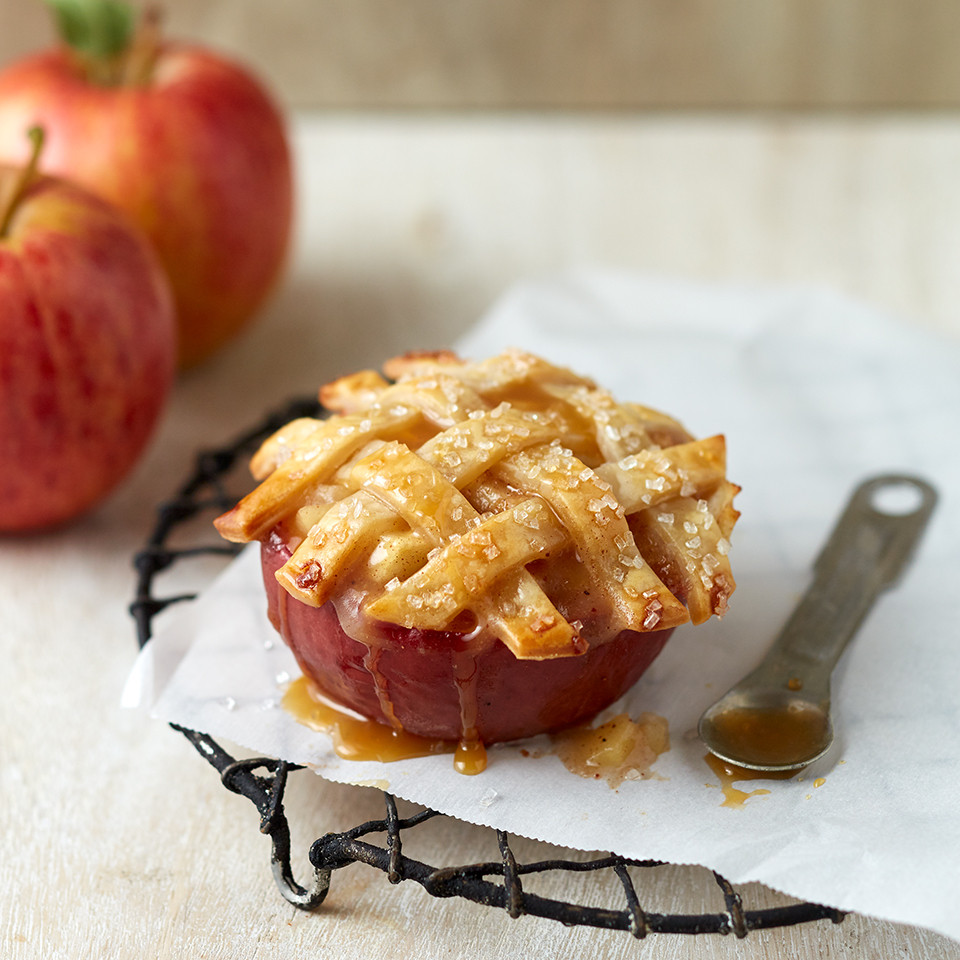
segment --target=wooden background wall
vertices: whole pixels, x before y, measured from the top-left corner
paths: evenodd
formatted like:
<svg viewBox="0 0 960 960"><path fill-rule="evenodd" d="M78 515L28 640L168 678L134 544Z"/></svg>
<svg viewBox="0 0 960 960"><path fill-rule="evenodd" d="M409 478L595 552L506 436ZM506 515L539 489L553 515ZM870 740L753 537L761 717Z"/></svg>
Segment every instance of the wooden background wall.
<svg viewBox="0 0 960 960"><path fill-rule="evenodd" d="M960 0L166 0L170 33L212 42L251 61L289 105L328 108L532 108L801 108L936 108L960 106ZM0 63L50 42L52 32L47 10L39 0L0 0Z"/></svg>

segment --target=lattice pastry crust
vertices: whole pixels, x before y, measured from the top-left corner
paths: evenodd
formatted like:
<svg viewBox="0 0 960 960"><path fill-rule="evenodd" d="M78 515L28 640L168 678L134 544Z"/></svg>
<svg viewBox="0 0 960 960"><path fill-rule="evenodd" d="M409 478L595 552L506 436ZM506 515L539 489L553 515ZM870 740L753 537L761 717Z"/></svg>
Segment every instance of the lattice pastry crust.
<svg viewBox="0 0 960 960"><path fill-rule="evenodd" d="M619 403L592 382L527 353L509 351L480 363L467 363L451 353L410 354L387 362L383 376L366 370L323 387L319 397L333 413L327 420L294 420L265 442L250 465L261 484L215 524L225 538L243 543L281 531L294 550L276 578L293 597L317 607L344 590L358 591L364 616L409 628L469 632L479 625L500 639L521 660L573 656L624 631L661 630L723 614L735 585L727 556L730 533L738 515L732 503L738 488L726 479L724 437L694 440L677 421L640 405Z"/></svg>

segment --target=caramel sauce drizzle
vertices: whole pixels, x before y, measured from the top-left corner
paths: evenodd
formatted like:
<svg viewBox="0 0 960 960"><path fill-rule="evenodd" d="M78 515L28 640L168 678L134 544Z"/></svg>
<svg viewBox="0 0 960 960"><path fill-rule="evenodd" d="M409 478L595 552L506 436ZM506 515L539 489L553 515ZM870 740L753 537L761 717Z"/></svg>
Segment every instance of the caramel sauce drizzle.
<svg viewBox="0 0 960 960"><path fill-rule="evenodd" d="M725 798L721 806L727 807L742 808L751 797L769 794L771 791L765 788L758 788L748 792L733 786L737 782L755 780L785 780L794 776L799 772L794 770L782 771L761 771L744 768L730 763L708 753L703 759L720 782L719 785ZM706 784L711 787L715 784Z"/></svg>
<svg viewBox="0 0 960 960"><path fill-rule="evenodd" d="M393 704L390 698L386 679L379 669L379 662L381 655L381 649L371 646L367 646L367 651L363 659L363 665L373 679L380 708L392 727L396 729L403 729L395 714Z"/></svg>
<svg viewBox="0 0 960 960"><path fill-rule="evenodd" d="M283 698L282 705L301 723L330 737L336 755L349 760L391 762L436 754L454 753L454 770L465 775L477 775L487 768L487 752L477 732L477 649L466 649L456 656L454 665L460 705L461 733L459 742L421 737L405 731L396 715L386 679L379 667L381 649L366 638L362 619L356 612L349 614L345 607L340 607L337 615L351 622L356 639L367 648L362 663L373 680L380 708L389 725L367 718L321 693L306 677L301 677L292 684ZM287 606L291 599L285 590L278 593L278 623L273 624L284 638L288 639Z"/></svg>
<svg viewBox="0 0 960 960"><path fill-rule="evenodd" d="M393 727L365 717L323 695L304 675L290 685L282 700L282 705L297 721L314 730L330 736L335 754L346 760L391 762L439 754L454 754L454 769L465 775L476 775L487 769L487 754L484 744L477 738L463 737L459 742L421 737L407 732L399 726Z"/></svg>
<svg viewBox="0 0 960 960"><path fill-rule="evenodd" d="M454 757L454 766L457 772L467 775L475 775L486 769L487 763L486 749L479 737L476 723L478 714L477 676L478 672L477 655L473 650L468 649L454 654L454 669L460 708L461 735Z"/></svg>
<svg viewBox="0 0 960 960"><path fill-rule="evenodd" d="M488 761L486 749L484 743L479 740L473 740L461 739L457 745L454 754L454 767L457 772L466 775L475 775L481 773L486 769Z"/></svg>
<svg viewBox="0 0 960 960"><path fill-rule="evenodd" d="M437 754L454 753L456 746L453 742L419 737L402 730L369 719L327 698L306 678L302 676L290 685L282 700L283 707L301 723L330 737L337 755L346 760L391 762Z"/></svg>

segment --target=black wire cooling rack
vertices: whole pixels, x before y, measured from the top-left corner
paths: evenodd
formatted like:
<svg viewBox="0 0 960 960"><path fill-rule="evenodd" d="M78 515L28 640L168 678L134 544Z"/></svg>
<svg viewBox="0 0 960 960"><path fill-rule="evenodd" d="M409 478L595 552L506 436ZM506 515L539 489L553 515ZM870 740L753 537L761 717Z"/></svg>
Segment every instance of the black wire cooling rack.
<svg viewBox="0 0 960 960"><path fill-rule="evenodd" d="M218 772L224 787L250 800L260 814L260 831L272 837L271 866L279 891L287 901L307 911L318 907L327 895L334 870L359 862L384 872L391 884L413 879L433 897L459 898L505 910L510 917L529 915L555 920L567 926L585 926L626 931L639 939L650 933L675 934L732 933L741 938L753 930L792 925L826 919L839 923L845 914L833 908L805 902L755 910L745 909L741 895L726 878L712 872L725 904L723 912L699 914L666 914L644 910L628 868L657 868L661 861L640 861L613 855L585 861L554 859L519 862L506 832L496 830L499 860L456 866L431 866L403 854L403 837L422 823L445 815L429 808L401 819L394 797L384 791L385 816L315 840L308 853L316 874L307 888L296 881L291 868L291 834L283 799L288 776L302 767L272 758L235 759L208 735L173 725ZM173 546L173 537L190 521L209 515L211 519L233 506L249 485L233 492L229 482L239 485L237 469L264 439L295 417L324 415L316 400L296 399L223 446L199 452L191 475L168 501L159 506L156 524L144 548L136 555L137 589L131 608L141 648L151 638L153 617L165 608L194 599L192 592L162 597L154 596L155 578L185 558L205 555L233 557L238 549L222 541L214 542L212 533L199 545ZM536 874L598 872L611 870L619 882L619 902L607 908L546 898L524 890L524 878ZM383 843L370 842L371 835L384 835Z"/></svg>

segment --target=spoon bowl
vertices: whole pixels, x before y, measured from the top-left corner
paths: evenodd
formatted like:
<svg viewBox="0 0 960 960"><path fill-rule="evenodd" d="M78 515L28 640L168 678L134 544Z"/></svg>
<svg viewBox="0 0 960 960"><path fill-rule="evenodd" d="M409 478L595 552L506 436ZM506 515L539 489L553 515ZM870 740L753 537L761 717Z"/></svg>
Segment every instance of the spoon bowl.
<svg viewBox="0 0 960 960"><path fill-rule="evenodd" d="M830 675L839 658L880 593L895 584L916 547L937 500L935 489L923 480L905 475L886 475L867 480L856 489L816 562L814 579L761 663L701 716L698 728L701 741L719 759L748 769L773 772L801 769L825 754L834 740L830 711Z"/></svg>
<svg viewBox="0 0 960 960"><path fill-rule="evenodd" d="M749 769L773 772L796 770L808 765L825 754L833 742L833 727L828 708L821 703L812 703L788 690L767 689L732 693L716 703L700 717L699 736L711 752L725 762Z"/></svg>

